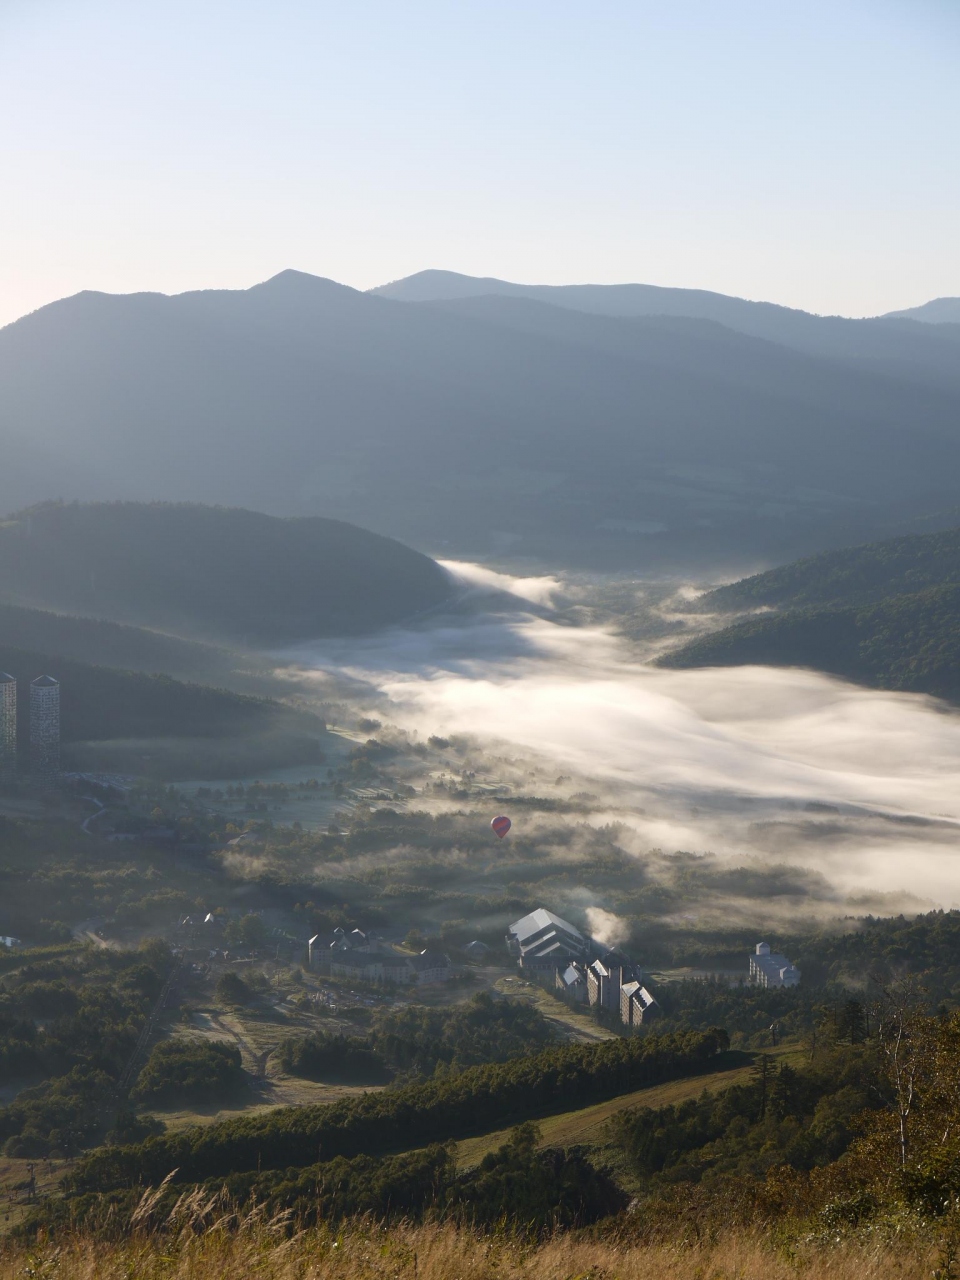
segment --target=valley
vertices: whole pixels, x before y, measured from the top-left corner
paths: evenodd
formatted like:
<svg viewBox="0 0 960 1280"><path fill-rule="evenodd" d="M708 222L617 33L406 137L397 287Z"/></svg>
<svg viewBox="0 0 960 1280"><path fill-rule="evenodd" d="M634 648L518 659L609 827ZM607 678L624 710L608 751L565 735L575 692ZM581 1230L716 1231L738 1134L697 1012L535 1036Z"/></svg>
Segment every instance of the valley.
<svg viewBox="0 0 960 1280"><path fill-rule="evenodd" d="M12 631L51 652L10 651L20 671L42 664L62 681L65 764L97 749L55 789L39 787L28 754L0 802L1 923L13 940L0 959L0 1127L7 1231L57 1231L65 1216L84 1225L103 1197L129 1215L141 1193L131 1186L181 1170L151 1213L173 1212L174 1197L224 1185L238 1207L256 1200L309 1225L320 1210L334 1223L362 1214L444 1215L450 1222L492 1223L513 1178L523 1180L527 1214L602 1219L639 1195L656 1223L670 1221L674 1196L699 1196L714 1215L743 1178L759 1189L776 1158L803 1176L857 1148L850 1116L877 1103L859 1082L884 1076L876 1037L903 969L947 1009L960 993L960 926L948 858L960 815L953 812L952 783L960 736L951 711L793 670L683 671L667 665L710 639L725 619L724 592L680 580L556 573L522 578L486 566L445 563L446 599L417 618L281 647L225 631L230 647L192 640L203 615L160 633L133 621L64 614L62 596L6 606ZM650 1025L625 1026L619 1008L562 995L548 973L519 971L503 940L508 925L538 905L563 914L595 950L638 973L658 1016ZM796 964L801 985L766 989L747 981L747 961L766 937ZM271 760L274 724L313 736L313 759ZM938 742L939 763L912 772L906 755L922 737ZM150 672L165 660L182 675L209 673L220 687ZM674 1135L657 1158L648 1157L651 1123ZM135 669L93 665L98 643ZM844 723L842 745L824 746L822 725ZM489 827L498 811L512 818L503 841ZM140 716L142 745L123 731ZM878 715L891 734L878 755ZM221 721L226 753L209 736Z"/></svg>
<svg viewBox="0 0 960 1280"><path fill-rule="evenodd" d="M511 4L124 4L0 4L3 198L0 202L0 1280L959 1280L960 1264L960 445L959 8L948 3Z"/></svg>

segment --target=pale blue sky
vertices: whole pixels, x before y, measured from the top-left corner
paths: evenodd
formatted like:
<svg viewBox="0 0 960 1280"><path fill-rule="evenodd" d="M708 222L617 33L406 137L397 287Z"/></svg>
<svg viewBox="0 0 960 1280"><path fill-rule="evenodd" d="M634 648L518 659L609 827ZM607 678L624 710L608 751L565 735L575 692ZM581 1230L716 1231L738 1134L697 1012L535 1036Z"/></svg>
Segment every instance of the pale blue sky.
<svg viewBox="0 0 960 1280"><path fill-rule="evenodd" d="M246 286L290 265L364 288L429 266L541 283L635 281L706 288L827 312L870 314L960 292L960 0L423 0L0 0L0 323L82 287L119 291Z"/></svg>

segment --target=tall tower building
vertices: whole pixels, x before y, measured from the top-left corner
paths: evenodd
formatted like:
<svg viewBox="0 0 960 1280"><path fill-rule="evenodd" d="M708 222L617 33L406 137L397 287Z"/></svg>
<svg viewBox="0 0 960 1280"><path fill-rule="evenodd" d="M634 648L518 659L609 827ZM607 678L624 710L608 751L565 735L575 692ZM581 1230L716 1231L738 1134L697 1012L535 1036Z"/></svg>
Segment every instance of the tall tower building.
<svg viewBox="0 0 960 1280"><path fill-rule="evenodd" d="M56 782L60 772L60 682L48 675L42 675L33 680L30 687L30 738L31 770L36 780L48 784Z"/></svg>
<svg viewBox="0 0 960 1280"><path fill-rule="evenodd" d="M17 687L16 678L4 672L0 672L0 784L12 782L16 772L17 744Z"/></svg>

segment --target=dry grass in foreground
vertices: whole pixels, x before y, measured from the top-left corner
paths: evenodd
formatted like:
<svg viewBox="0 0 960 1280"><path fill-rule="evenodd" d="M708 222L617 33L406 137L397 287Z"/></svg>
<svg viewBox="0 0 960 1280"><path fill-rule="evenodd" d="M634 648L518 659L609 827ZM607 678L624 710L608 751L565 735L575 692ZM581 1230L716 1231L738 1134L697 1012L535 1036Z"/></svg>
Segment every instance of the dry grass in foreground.
<svg viewBox="0 0 960 1280"><path fill-rule="evenodd" d="M607 1243L562 1236L534 1245L508 1238L483 1236L450 1226L383 1229L362 1225L338 1232L319 1230L289 1237L282 1226L250 1221L238 1231L184 1229L179 1236L144 1234L113 1244L78 1237L30 1245L10 1241L0 1251L0 1280L192 1280L798 1280L925 1280L938 1273L936 1257L926 1249L906 1246L834 1246L788 1253L755 1236L740 1233L714 1243L684 1247Z"/></svg>

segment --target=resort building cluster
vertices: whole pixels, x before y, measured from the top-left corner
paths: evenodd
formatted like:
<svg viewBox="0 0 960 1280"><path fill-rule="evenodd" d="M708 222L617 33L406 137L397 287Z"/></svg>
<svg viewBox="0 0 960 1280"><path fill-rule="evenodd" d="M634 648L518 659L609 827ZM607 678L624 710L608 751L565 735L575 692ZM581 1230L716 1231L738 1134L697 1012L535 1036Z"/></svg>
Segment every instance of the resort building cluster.
<svg viewBox="0 0 960 1280"><path fill-rule="evenodd" d="M642 980L642 972L618 950L606 947L582 933L574 926L545 908L539 908L511 924L506 937L508 952L517 959L521 972L544 985L551 986L573 1001L612 1012L628 1027L644 1025L657 1017L661 1007Z"/></svg>
<svg viewBox="0 0 960 1280"><path fill-rule="evenodd" d="M646 1025L660 1015L660 1005L645 982L642 970L618 949L607 947L548 909L538 908L510 925L506 938L507 949L525 976L560 993L570 1001L617 1014L624 1026L632 1027ZM768 943L760 942L749 957L748 982L765 987L794 987L800 982L800 971L784 955L772 952Z"/></svg>

